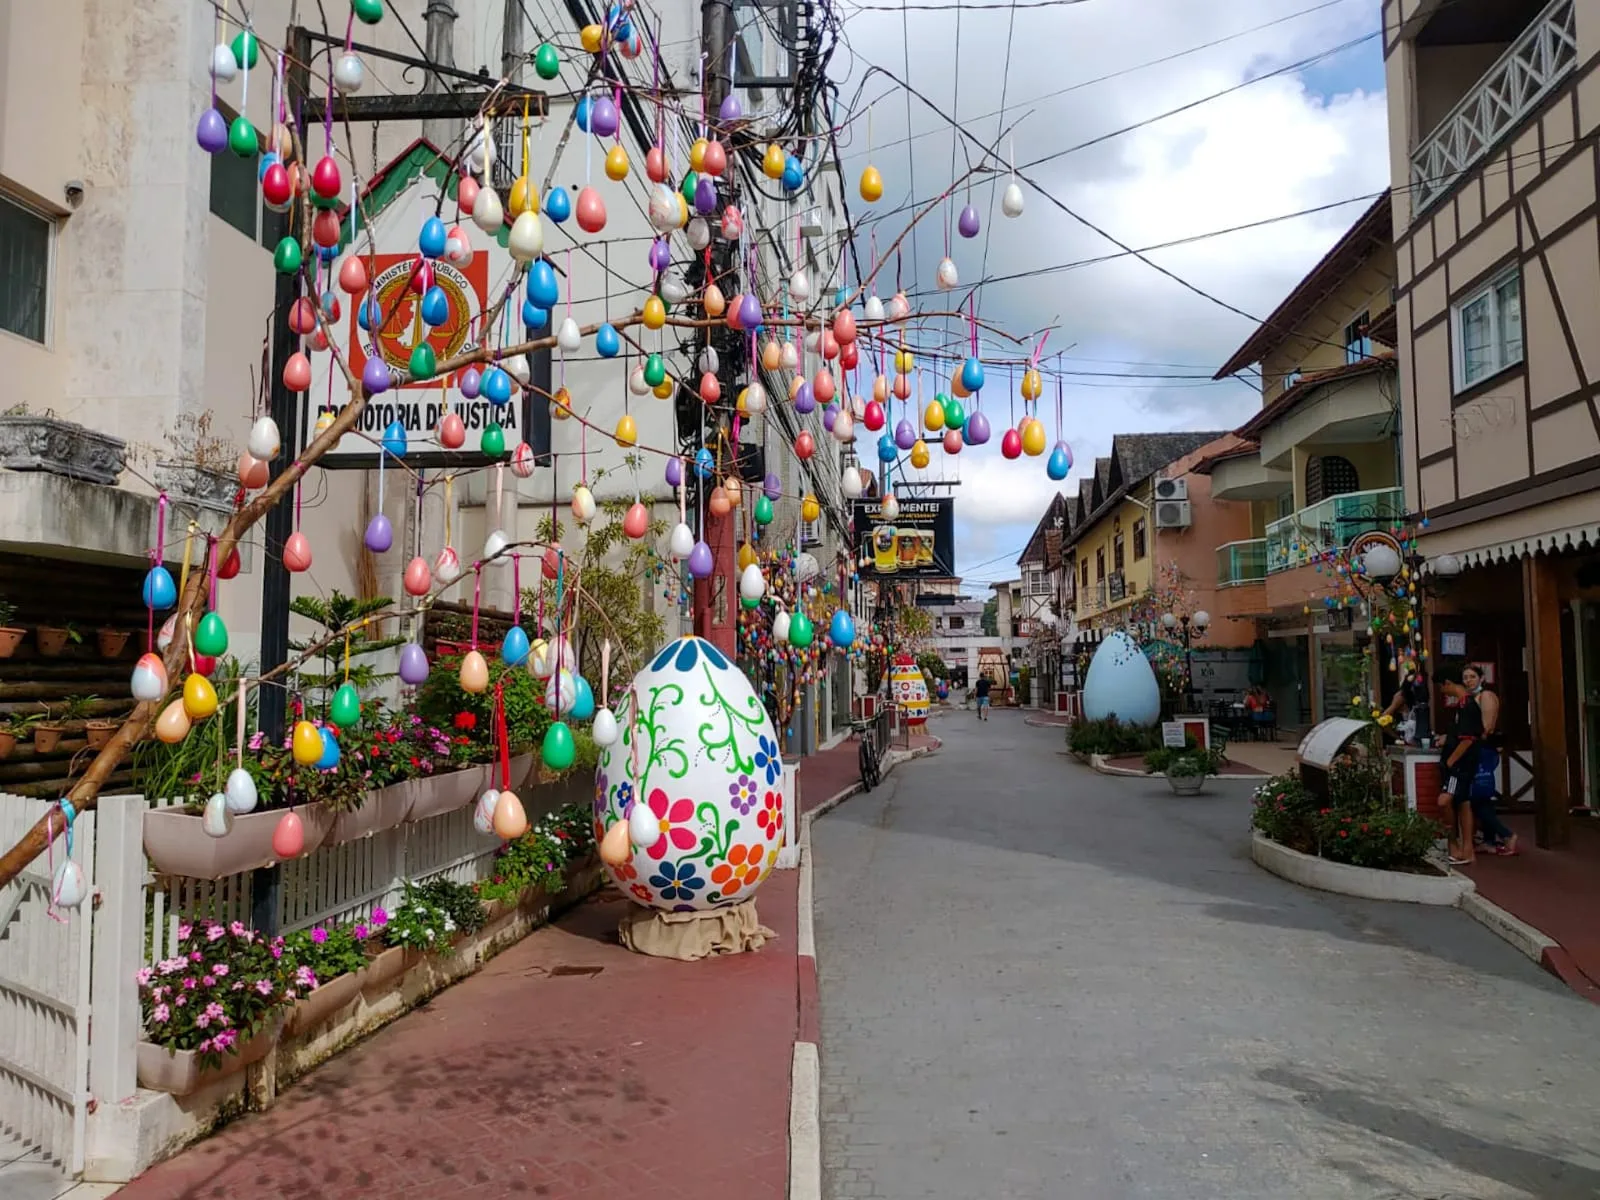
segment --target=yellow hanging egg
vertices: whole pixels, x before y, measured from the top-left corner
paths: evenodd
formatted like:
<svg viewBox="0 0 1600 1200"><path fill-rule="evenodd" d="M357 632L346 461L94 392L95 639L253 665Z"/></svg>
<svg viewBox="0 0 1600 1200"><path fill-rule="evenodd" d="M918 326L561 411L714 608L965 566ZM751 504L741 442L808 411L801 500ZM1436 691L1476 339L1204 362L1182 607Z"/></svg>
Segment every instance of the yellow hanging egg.
<svg viewBox="0 0 1600 1200"><path fill-rule="evenodd" d="M938 431L944 427L945 419L943 406L936 400L929 402L925 409L923 419L924 426L929 430Z"/></svg>
<svg viewBox="0 0 1600 1200"><path fill-rule="evenodd" d="M652 389L653 393L657 398L665 400L669 399L673 396L676 386L675 381L669 377L665 377L661 382Z"/></svg>
<svg viewBox="0 0 1600 1200"><path fill-rule="evenodd" d="M481 652L472 649L462 659L459 674L459 682L464 691L477 694L485 692L489 682L487 662Z"/></svg>
<svg viewBox="0 0 1600 1200"><path fill-rule="evenodd" d="M764 173L768 178L776 180L782 177L787 161L787 157L781 147L772 142L767 148L763 157L762 168Z"/></svg>
<svg viewBox="0 0 1600 1200"><path fill-rule="evenodd" d="M1036 400L1042 395L1042 380L1040 372L1035 368L1029 368L1024 373L1021 386L1021 392L1023 397L1028 400Z"/></svg>
<svg viewBox="0 0 1600 1200"><path fill-rule="evenodd" d="M572 418L572 398L570 392L564 387L560 387L552 395L549 408L551 417L556 420L566 420Z"/></svg>
<svg viewBox="0 0 1600 1200"><path fill-rule="evenodd" d="M902 346L895 354L894 363L897 374L906 375L911 372L914 362L913 356L909 350Z"/></svg>
<svg viewBox="0 0 1600 1200"><path fill-rule="evenodd" d="M590 53L598 53L603 45L604 35L603 25L598 24L592 24L583 28L580 35L581 44L584 50Z"/></svg>
<svg viewBox="0 0 1600 1200"><path fill-rule="evenodd" d="M740 480L735 476L728 476L724 482L724 491L728 498L730 506L736 510L740 505L742 500L742 486Z"/></svg>
<svg viewBox="0 0 1600 1200"><path fill-rule="evenodd" d="M738 393L736 401L736 410L739 415L743 417L748 417L749 415L746 403L747 388L741 388Z"/></svg>
<svg viewBox="0 0 1600 1200"><path fill-rule="evenodd" d="M513 182L506 207L511 219L525 212L538 213L539 209L537 192L525 174Z"/></svg>
<svg viewBox="0 0 1600 1200"><path fill-rule="evenodd" d="M807 494L802 501L801 510L802 519L809 523L819 519L821 512L820 504L814 495Z"/></svg>
<svg viewBox="0 0 1600 1200"><path fill-rule="evenodd" d="M913 467L917 469L924 469L929 465L930 459L929 449L925 441L921 439L916 439L910 452L910 460Z"/></svg>
<svg viewBox="0 0 1600 1200"><path fill-rule="evenodd" d="M741 572L757 561L756 555L751 545L747 542L742 544L739 550L737 559L738 567Z"/></svg>
<svg viewBox="0 0 1600 1200"><path fill-rule="evenodd" d="M643 308L642 317L644 325L651 330L659 330L664 326L666 319L666 310L663 302L658 296L652 295L646 299Z"/></svg>
<svg viewBox="0 0 1600 1200"><path fill-rule="evenodd" d="M691 146L689 157L691 169L698 173L705 172L705 155L709 143L706 138L702 137L696 139Z"/></svg>
<svg viewBox="0 0 1600 1200"><path fill-rule="evenodd" d="M619 446L630 447L636 444L638 435L636 419L630 414L625 413L619 419L616 426L614 437Z"/></svg>
<svg viewBox="0 0 1600 1200"><path fill-rule="evenodd" d="M628 176L630 165L626 149L619 143L614 145L607 153L605 161L605 173L612 181L622 181Z"/></svg>
<svg viewBox="0 0 1600 1200"><path fill-rule="evenodd" d="M166 707L158 718L155 725L155 733L158 739L166 744L175 744L183 740L190 731L191 722L181 699L174 699Z"/></svg>
<svg viewBox="0 0 1600 1200"><path fill-rule="evenodd" d="M964 399L970 396L970 392L963 383L961 370L958 366L952 377L950 385L952 394L956 397Z"/></svg>
<svg viewBox="0 0 1600 1200"><path fill-rule="evenodd" d="M322 758L324 751L323 739L316 725L309 721L302 720L295 723L291 747L294 760L302 766L313 766Z"/></svg>
<svg viewBox="0 0 1600 1200"><path fill-rule="evenodd" d="M788 390L790 401L793 401L801 385L805 382L801 376L797 375L791 378Z"/></svg>
<svg viewBox="0 0 1600 1200"><path fill-rule="evenodd" d="M681 192L675 192L674 197L678 212L677 225L680 229L686 227L690 218L690 212L687 201Z"/></svg>
<svg viewBox="0 0 1600 1200"><path fill-rule="evenodd" d="M1022 433L1023 450L1029 457L1037 457L1044 452L1046 445L1046 432L1043 422L1035 418L1031 418L1025 423Z"/></svg>
<svg viewBox="0 0 1600 1200"><path fill-rule="evenodd" d="M206 677L196 672L188 675L183 685L182 698L184 710L192 720L201 720L215 713L218 706L218 699L214 688Z"/></svg>
<svg viewBox="0 0 1600 1200"><path fill-rule="evenodd" d="M860 194L863 200L869 203L874 203L882 197L884 186L883 179L878 169L874 166L868 165L863 171L860 179L859 188Z"/></svg>

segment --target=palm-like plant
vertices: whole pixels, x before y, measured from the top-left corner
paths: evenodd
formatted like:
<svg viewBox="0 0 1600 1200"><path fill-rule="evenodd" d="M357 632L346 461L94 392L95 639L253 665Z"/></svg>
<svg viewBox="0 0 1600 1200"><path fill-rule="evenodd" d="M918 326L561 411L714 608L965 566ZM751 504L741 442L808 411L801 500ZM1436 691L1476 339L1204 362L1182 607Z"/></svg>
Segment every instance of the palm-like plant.
<svg viewBox="0 0 1600 1200"><path fill-rule="evenodd" d="M329 635L338 635L348 631L351 663L348 680L364 693L393 674L378 672L371 663L354 661L403 644L406 638L380 636L376 623L364 624L367 619L390 608L394 600L381 596L364 599L348 596L335 589L326 600L310 596L296 597L291 603L291 612L315 623L323 631L310 641L290 641L291 649L302 654ZM299 677L300 685L310 701L325 707L336 688L345 680L343 665L345 640L335 636L316 654L324 669L320 672L302 672Z"/></svg>

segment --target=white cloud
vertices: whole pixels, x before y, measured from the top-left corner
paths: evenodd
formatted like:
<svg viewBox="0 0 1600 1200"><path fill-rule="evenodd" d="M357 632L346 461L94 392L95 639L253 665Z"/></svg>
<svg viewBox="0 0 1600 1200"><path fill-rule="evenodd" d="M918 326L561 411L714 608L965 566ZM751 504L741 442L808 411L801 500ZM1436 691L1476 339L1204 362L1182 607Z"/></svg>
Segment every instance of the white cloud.
<svg viewBox="0 0 1600 1200"><path fill-rule="evenodd" d="M1034 97L1309 7L1309 0L1245 0L1203 5L1187 0L1125 0L1017 11L1006 84L1007 11L963 11L957 50L954 13L912 13L911 83L948 112L956 102L970 134L985 141L996 136L1003 86L1011 120L1031 110L1016 137L1016 158L1023 163L1216 92L1364 33L1376 24L1372 4L1355 0L1163 65L1031 104ZM1029 171L1040 185L1130 246L1160 243L1380 190L1388 181L1386 111L1382 93L1317 94L1299 74L1276 77ZM1019 334L1056 320L1047 353L1064 352L1077 371L1154 371L1208 376L1253 329L1252 322L1201 298L1133 258L994 285L980 293L979 315ZM988 446L961 453L957 564L970 565L1020 546L1055 490L1071 491L1118 432L1233 427L1260 405L1259 397L1237 382L1206 386L1081 377L1067 383L1061 428L1077 459L1071 479L1059 485L1046 477L1043 458L1006 461L999 454L1000 434L1012 405L995 370L985 405L997 431ZM1154 261L1242 310L1263 318L1363 210L1355 203L1326 213L1150 254ZM1114 252L1116 248L1030 192L1024 216L1007 222L991 204L989 183L965 195L984 217L985 233L951 248L965 282L979 279L987 244L987 275L1002 275ZM919 199L950 184L952 139L948 126L913 100L914 158L893 142L906 134L905 95L897 90L873 105L874 160L888 184L880 209L907 202L913 170ZM843 93L850 98L868 60L903 71L901 16L897 11L853 15L846 29L856 59ZM919 227L915 263L908 245L903 268L907 285L930 280L944 248L942 221L932 216ZM1371 74L1380 46L1374 40L1322 66L1317 79ZM850 186L867 160L863 123L845 159ZM884 245L905 225L903 216L888 219L877 236ZM1053 396L1041 414L1056 435ZM880 76L865 88L870 99L886 90Z"/></svg>

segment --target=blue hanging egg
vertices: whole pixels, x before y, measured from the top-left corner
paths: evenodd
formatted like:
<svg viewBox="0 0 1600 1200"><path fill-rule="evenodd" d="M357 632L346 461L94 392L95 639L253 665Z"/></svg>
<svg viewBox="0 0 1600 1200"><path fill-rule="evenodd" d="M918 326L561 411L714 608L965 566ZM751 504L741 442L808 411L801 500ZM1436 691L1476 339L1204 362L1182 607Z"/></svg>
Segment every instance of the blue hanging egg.
<svg viewBox="0 0 1600 1200"><path fill-rule="evenodd" d="M540 308L553 309L560 300L559 285L554 269L548 261L541 259L534 262L529 269L526 285L526 297Z"/></svg>
<svg viewBox="0 0 1600 1200"><path fill-rule="evenodd" d="M697 476L702 479L710 478L715 466L714 458L708 448L702 446L694 455L694 468Z"/></svg>
<svg viewBox="0 0 1600 1200"><path fill-rule="evenodd" d="M519 667L527 661L530 653L530 640L525 630L519 625L513 625L507 632L502 641L501 656L505 664L510 667Z"/></svg>
<svg viewBox="0 0 1600 1200"><path fill-rule="evenodd" d="M170 572L163 565L154 565L147 573L142 588L142 594L144 605L151 610L160 611L173 607L177 601L176 587Z"/></svg>
<svg viewBox="0 0 1600 1200"><path fill-rule="evenodd" d="M338 246L326 246L317 248L317 255L320 262L325 265L329 264L336 259L340 251Z"/></svg>
<svg viewBox="0 0 1600 1200"><path fill-rule="evenodd" d="M894 462L898 455L898 448L893 437L887 433L880 435L877 445L877 455L880 461L886 464Z"/></svg>
<svg viewBox="0 0 1600 1200"><path fill-rule="evenodd" d="M837 609L834 614L830 623L829 636L836 648L847 649L854 643L856 633L854 620L848 612L843 609Z"/></svg>
<svg viewBox="0 0 1600 1200"><path fill-rule="evenodd" d="M591 684L580 674L574 678L575 696L568 716L580 720L588 720L594 716L596 704Z"/></svg>
<svg viewBox="0 0 1600 1200"><path fill-rule="evenodd" d="M419 307L421 319L431 328L443 324L449 315L449 300L443 288L436 284L427 289L423 296Z"/></svg>
<svg viewBox="0 0 1600 1200"><path fill-rule="evenodd" d="M787 192L796 192L804 185L804 172L802 164L798 158L792 155L786 161L781 178L782 185Z"/></svg>
<svg viewBox="0 0 1600 1200"><path fill-rule="evenodd" d="M316 764L318 770L326 771L335 769L339 766L341 759L341 750L338 740L331 730L325 727L319 727L319 731L322 741L322 753Z"/></svg>
<svg viewBox="0 0 1600 1200"><path fill-rule="evenodd" d="M407 435L404 425L398 420L394 420L385 428L381 444L384 451L397 458L404 457L407 449Z"/></svg>
<svg viewBox="0 0 1600 1200"><path fill-rule="evenodd" d="M480 394L492 404L499 406L508 402L512 394L512 381L508 373L497 366L493 366L483 373L480 385Z"/></svg>
<svg viewBox="0 0 1600 1200"><path fill-rule="evenodd" d="M592 108L592 100L586 95L579 99L575 108L575 121L579 129L586 134L590 131L590 119Z"/></svg>
<svg viewBox="0 0 1600 1200"><path fill-rule="evenodd" d="M359 305L357 315L359 325L365 332L373 332L380 326L383 320L383 311L380 303L376 297L370 297Z"/></svg>
<svg viewBox="0 0 1600 1200"><path fill-rule="evenodd" d="M260 156L258 163L258 183L264 180L266 174L270 167L281 162L279 155L275 152L270 151Z"/></svg>
<svg viewBox="0 0 1600 1200"><path fill-rule="evenodd" d="M968 357L963 364L961 371L962 384L970 391L976 392L984 387L984 371L980 360L976 357Z"/></svg>
<svg viewBox="0 0 1600 1200"><path fill-rule="evenodd" d="M1057 442L1047 462L1047 474L1050 479L1056 481L1064 480L1070 471L1071 461L1064 443Z"/></svg>
<svg viewBox="0 0 1600 1200"><path fill-rule="evenodd" d="M572 204L570 196L564 188L556 186L544 197L543 212L553 221L559 225L570 217L572 210Z"/></svg>
<svg viewBox="0 0 1600 1200"><path fill-rule="evenodd" d="M436 216L431 216L423 224L419 235L418 244L420 252L424 257L431 259L437 258L445 252L447 233L443 220Z"/></svg>
<svg viewBox="0 0 1600 1200"><path fill-rule="evenodd" d="M614 358L620 351L621 346L619 333L611 323L605 322L597 330L595 342L597 351L603 358Z"/></svg>
<svg viewBox="0 0 1600 1200"><path fill-rule="evenodd" d="M537 331L543 329L548 322L550 317L549 310L538 306L531 301L525 299L522 305L521 312L522 320L527 329Z"/></svg>

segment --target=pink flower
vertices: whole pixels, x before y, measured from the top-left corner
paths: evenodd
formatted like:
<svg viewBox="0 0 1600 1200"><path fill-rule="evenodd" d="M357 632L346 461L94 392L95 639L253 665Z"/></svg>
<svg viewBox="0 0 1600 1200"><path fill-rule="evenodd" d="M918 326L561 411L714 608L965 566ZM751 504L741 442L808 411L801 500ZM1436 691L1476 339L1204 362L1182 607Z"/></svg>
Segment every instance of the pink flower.
<svg viewBox="0 0 1600 1200"><path fill-rule="evenodd" d="M219 1052L228 1050L236 1043L238 1036L237 1031L229 1029L221 1032L213 1039L213 1045Z"/></svg>
<svg viewBox="0 0 1600 1200"><path fill-rule="evenodd" d="M246 927L239 921L233 921L229 927L229 932L236 937L244 937L248 931Z"/></svg>
<svg viewBox="0 0 1600 1200"><path fill-rule="evenodd" d="M186 1006L189 998L185 995L180 993L175 997L174 1006L180 1008Z"/></svg>
<svg viewBox="0 0 1600 1200"><path fill-rule="evenodd" d="M328 935L327 930L322 927L316 927L311 934L311 939L313 943L319 945L323 944L327 941Z"/></svg>
<svg viewBox="0 0 1600 1200"><path fill-rule="evenodd" d="M657 819L660 836L653 845L647 847L647 854L654 859L662 859L670 845L683 852L695 848L699 841L698 835L685 824L693 818L694 802L686 797L672 802L661 788L652 791L648 799L649 808Z"/></svg>
<svg viewBox="0 0 1600 1200"><path fill-rule="evenodd" d="M274 942L270 949L271 954L274 959L281 959L284 952L283 946L279 942Z"/></svg>
<svg viewBox="0 0 1600 1200"><path fill-rule="evenodd" d="M192 925L188 923L180 923L177 929L177 936L180 941L186 940L191 936L192 930Z"/></svg>
<svg viewBox="0 0 1600 1200"><path fill-rule="evenodd" d="M367 927L363 924L357 924L353 930L353 935L357 941L365 941L369 936Z"/></svg>
<svg viewBox="0 0 1600 1200"><path fill-rule="evenodd" d="M189 961L197 963L203 961L204 956L202 952L198 950L190 952Z"/></svg>
<svg viewBox="0 0 1600 1200"><path fill-rule="evenodd" d="M225 1019L223 1007L219 1003L213 1002L207 1005L205 1015L212 1020Z"/></svg>
<svg viewBox="0 0 1600 1200"><path fill-rule="evenodd" d="M218 977L226 977L229 973L230 967L225 963L216 963L211 968L211 973Z"/></svg>
<svg viewBox="0 0 1600 1200"><path fill-rule="evenodd" d="M261 996L269 996L273 990L271 982L267 979L263 978L256 981L255 985L255 989Z"/></svg>
<svg viewBox="0 0 1600 1200"><path fill-rule="evenodd" d="M197 981L192 977L187 977L182 981L182 985L185 990L194 990L197 986Z"/></svg>
<svg viewBox="0 0 1600 1200"><path fill-rule="evenodd" d="M231 991L238 991L244 989L246 985L243 980L235 980L231 986Z"/></svg>
<svg viewBox="0 0 1600 1200"><path fill-rule="evenodd" d="M194 1022L197 1028L205 1029L211 1024L211 1019L206 1012L202 1012L194 1018Z"/></svg>
<svg viewBox="0 0 1600 1200"><path fill-rule="evenodd" d="M154 977L154 971L151 967L147 966L140 969L136 974L136 980L140 986L148 986Z"/></svg>
<svg viewBox="0 0 1600 1200"><path fill-rule="evenodd" d="M296 971L295 980L300 986L310 989L317 987L317 980L311 969L304 965L300 965Z"/></svg>
<svg viewBox="0 0 1600 1200"><path fill-rule="evenodd" d="M158 1022L166 1022L170 1016L170 1008L165 1004L157 1004L152 1011L152 1018Z"/></svg>
<svg viewBox="0 0 1600 1200"><path fill-rule="evenodd" d="M216 980L214 976L208 974L203 977L201 981L203 986L207 988L211 988L215 986Z"/></svg>
<svg viewBox="0 0 1600 1200"><path fill-rule="evenodd" d="M379 907L373 910L371 918L373 926L380 929L388 923L388 916L386 912L383 908Z"/></svg>
<svg viewBox="0 0 1600 1200"><path fill-rule="evenodd" d="M216 924L207 925L206 934L208 941L214 942L226 936L226 931L223 926Z"/></svg>

